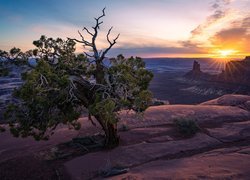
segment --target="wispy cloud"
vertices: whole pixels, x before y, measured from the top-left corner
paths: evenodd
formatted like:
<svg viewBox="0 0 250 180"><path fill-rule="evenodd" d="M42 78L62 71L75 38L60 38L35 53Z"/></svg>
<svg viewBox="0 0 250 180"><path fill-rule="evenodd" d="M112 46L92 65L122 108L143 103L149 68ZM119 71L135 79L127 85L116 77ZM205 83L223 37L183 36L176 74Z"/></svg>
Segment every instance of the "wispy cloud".
<svg viewBox="0 0 250 180"><path fill-rule="evenodd" d="M230 27L223 29L219 31L213 36L210 39L214 47L214 48L223 49L232 49L236 50L240 53L250 52L249 41L250 43L250 15L247 16L232 23Z"/></svg>
<svg viewBox="0 0 250 180"><path fill-rule="evenodd" d="M196 26L190 33L190 35L191 35L189 39L183 41L179 41L179 44L185 49L189 49L189 50L194 52L195 53L199 52L200 53L208 53L208 49L210 48L210 44L207 40L209 37L208 33L207 35L207 30L212 26L217 24L222 19L229 15L229 11L228 6L231 2L231 0L214 0L210 5L210 7L209 7L212 11L212 13L206 17L205 21Z"/></svg>
<svg viewBox="0 0 250 180"><path fill-rule="evenodd" d="M46 0L43 4L38 1L30 0L22 1L8 0L1 4L0 11L0 19L1 29L0 46L4 49L14 45L22 48L25 50L33 48L32 41L39 38L43 34L49 37L74 38L79 38L76 30L81 30L84 26L89 27L93 26L93 17L96 17L104 6L107 6L107 16L101 29L97 40L98 48L103 49L107 47L106 34L111 24L114 26L114 31L110 38L121 32L118 42L110 55L112 56L122 53L127 56L136 55L144 57L161 56L182 56L192 54L197 57L197 54L209 55L209 51L214 48L219 48L233 46L241 47L246 49L246 44L249 38L250 15L245 15L250 9L250 0L204 0L200 1L194 0L147 0L143 1L139 0L115 1L106 0L98 1L88 1L76 0L73 2L66 0L56 1ZM82 45L77 45L77 52L83 51ZM86 39L91 38L87 36Z"/></svg>
<svg viewBox="0 0 250 180"><path fill-rule="evenodd" d="M213 13L206 18L205 22L204 22L200 24L194 29L191 32L192 36L191 39L195 37L196 36L200 35L205 32L203 31L205 30L210 26L214 24L220 20L221 19L227 16L229 12L229 9L226 7L231 4L231 0L216 0L212 3L211 7L213 11Z"/></svg>
<svg viewBox="0 0 250 180"><path fill-rule="evenodd" d="M215 52L222 49L234 49L238 52L246 52L250 50L250 49L246 42L250 42L250 35L249 37L250 29L250 15L241 15L244 13L239 13L238 11L234 11L231 7L233 0L215 0L209 5L212 10L212 14L209 15L204 22L201 23L195 28L190 32L191 35L189 39L185 41L180 41L180 44L184 47L192 49L195 51L206 51L205 53L212 55ZM237 14L237 16L234 15Z"/></svg>

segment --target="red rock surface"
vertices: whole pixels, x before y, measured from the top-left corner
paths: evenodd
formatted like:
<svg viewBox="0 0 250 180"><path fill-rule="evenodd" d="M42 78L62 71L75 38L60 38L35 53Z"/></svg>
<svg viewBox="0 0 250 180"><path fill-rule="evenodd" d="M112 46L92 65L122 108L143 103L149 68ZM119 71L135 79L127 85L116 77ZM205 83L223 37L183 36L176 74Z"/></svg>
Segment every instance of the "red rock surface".
<svg viewBox="0 0 250 180"><path fill-rule="evenodd" d="M71 179L76 180L92 178L101 179L100 172L119 166L129 168L129 173L113 177L110 179L217 179L247 179L250 175L249 168L250 170L250 112L244 105L248 103L250 96L243 96L230 95L199 105L167 105L154 107L150 107L144 114L144 118L140 118L132 113L127 114L121 113L122 119L118 127L126 126L126 131L119 132L121 139L121 145L115 149L90 153L83 156L76 157L54 162L55 161L47 162L36 158L40 151L49 149L59 143L67 141L76 136L83 136L93 134L100 131L100 127L93 127L86 117L81 119L83 126L80 131L69 130L64 126L59 127L56 131L55 135L48 141L44 142L37 142L30 138L22 139L13 138L8 132L0 133L0 179L17 179L21 177L25 179L45 179L49 177L64 179ZM173 119L179 117L187 117L195 119L202 130L193 137L185 138L179 134L173 124ZM20 176L16 178L15 173ZM53 172L50 170L53 165ZM29 171L25 171L28 167ZM43 172L44 176L40 174Z"/></svg>
<svg viewBox="0 0 250 180"><path fill-rule="evenodd" d="M156 179L249 179L250 155L248 151L248 153L244 153L244 150L248 149L249 152L249 145L248 147L241 147L243 148L232 152L228 152L228 149L220 149L215 152L211 151L190 157L168 160L165 159L153 161L131 169L129 173L111 178L110 179L114 180L118 180L122 179L126 180L143 179L147 180Z"/></svg>

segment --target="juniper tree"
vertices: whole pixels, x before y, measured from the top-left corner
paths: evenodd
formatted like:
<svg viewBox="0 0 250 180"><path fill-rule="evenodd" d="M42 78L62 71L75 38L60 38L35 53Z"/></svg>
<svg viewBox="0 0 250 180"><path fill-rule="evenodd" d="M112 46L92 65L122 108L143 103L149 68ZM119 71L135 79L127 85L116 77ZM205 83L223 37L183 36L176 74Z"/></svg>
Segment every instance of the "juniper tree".
<svg viewBox="0 0 250 180"><path fill-rule="evenodd" d="M92 27L92 31L84 27L82 31L91 36L91 41L86 40L83 34L78 30L81 39L71 39L63 40L60 38L54 39L43 36L38 40L33 42L37 49L33 52L40 57L36 67L22 75L24 83L19 89L14 92L14 96L20 101L15 104L11 104L5 114L10 123L10 130L16 136L32 136L38 139L46 139L55 132L54 131L58 124L68 124L76 129L80 129L80 124L77 120L80 116L84 107L88 110L90 121L94 117L102 128L105 134L106 146L111 147L117 146L119 142L119 137L117 133L117 124L119 120L118 112L122 110L132 110L139 112L145 111L151 100L151 94L148 90L148 86L153 76L152 73L145 69L145 63L141 58L137 57L126 58L119 54L116 58L107 59L106 56L110 49L115 45L119 35L113 40L110 39L112 28L107 31L106 38L109 45L104 51L97 48L96 41L102 20L105 15L105 9L103 9L102 15L95 19L95 26ZM79 43L92 49L90 53L75 55L75 43Z"/></svg>

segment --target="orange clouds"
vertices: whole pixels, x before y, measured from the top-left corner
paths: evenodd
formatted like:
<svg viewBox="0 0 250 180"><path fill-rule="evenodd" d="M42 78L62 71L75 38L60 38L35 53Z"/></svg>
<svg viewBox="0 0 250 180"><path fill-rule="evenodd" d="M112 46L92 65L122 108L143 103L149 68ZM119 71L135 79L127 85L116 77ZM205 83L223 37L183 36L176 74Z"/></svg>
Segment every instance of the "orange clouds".
<svg viewBox="0 0 250 180"><path fill-rule="evenodd" d="M248 17L246 17L241 20L232 23L231 27L226 28L221 30L214 35L214 36L210 38L211 42L212 42L213 48L218 49L232 49L236 51L238 55L245 55L249 53L250 53L250 48L249 44L250 40L250 16Z"/></svg>
<svg viewBox="0 0 250 180"><path fill-rule="evenodd" d="M182 42L182 46L192 48L196 52L198 48L202 52L203 52L209 56L215 57L219 57L226 52L230 52L229 57L242 57L250 53L250 48L249 44L250 40L250 14L246 10L233 8L234 2L233 0L215 0L211 6L213 13L207 17L205 21L199 24L196 28L191 31L191 37L186 41Z"/></svg>

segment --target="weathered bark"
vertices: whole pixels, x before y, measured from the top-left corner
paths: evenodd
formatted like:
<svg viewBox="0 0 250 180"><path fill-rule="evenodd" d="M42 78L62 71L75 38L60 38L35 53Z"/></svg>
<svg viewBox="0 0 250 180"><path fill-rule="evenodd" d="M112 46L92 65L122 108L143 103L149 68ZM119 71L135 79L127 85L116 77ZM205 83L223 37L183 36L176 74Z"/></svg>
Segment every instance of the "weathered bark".
<svg viewBox="0 0 250 180"><path fill-rule="evenodd" d="M99 88L98 87L94 87L87 81L81 78L75 77L73 80L73 81L76 85L77 89L75 89L75 93L79 100L81 100L82 104L87 108L94 102L95 94L95 89ZM95 118L101 126L105 134L105 146L108 148L113 148L119 145L119 137L117 131L117 124L113 124L109 122L107 122L104 118L106 117L99 115L95 115Z"/></svg>
<svg viewBox="0 0 250 180"><path fill-rule="evenodd" d="M113 124L109 123L107 125L106 140L106 147L113 148L119 145L120 137L118 136L117 129L117 124Z"/></svg>
<svg viewBox="0 0 250 180"><path fill-rule="evenodd" d="M94 95L92 90L92 94L91 91L92 88L93 90L93 87L90 82L87 82L89 81L82 79L84 78L76 77L75 76L71 78L71 79L74 84L76 88L75 90L74 88L74 93L77 97L87 109L91 103L92 102L94 101Z"/></svg>
<svg viewBox="0 0 250 180"><path fill-rule="evenodd" d="M96 71L95 73L96 83L101 84L105 85L103 84L105 84L105 80L104 75L105 77L104 66L102 65L102 61L97 61L96 64Z"/></svg>
<svg viewBox="0 0 250 180"><path fill-rule="evenodd" d="M103 130L105 134L105 147L109 148L113 148L118 146L119 145L119 141L120 139L117 132L117 124L113 124L105 121L106 120L102 118L104 117L99 116L95 116L96 119L102 127Z"/></svg>

